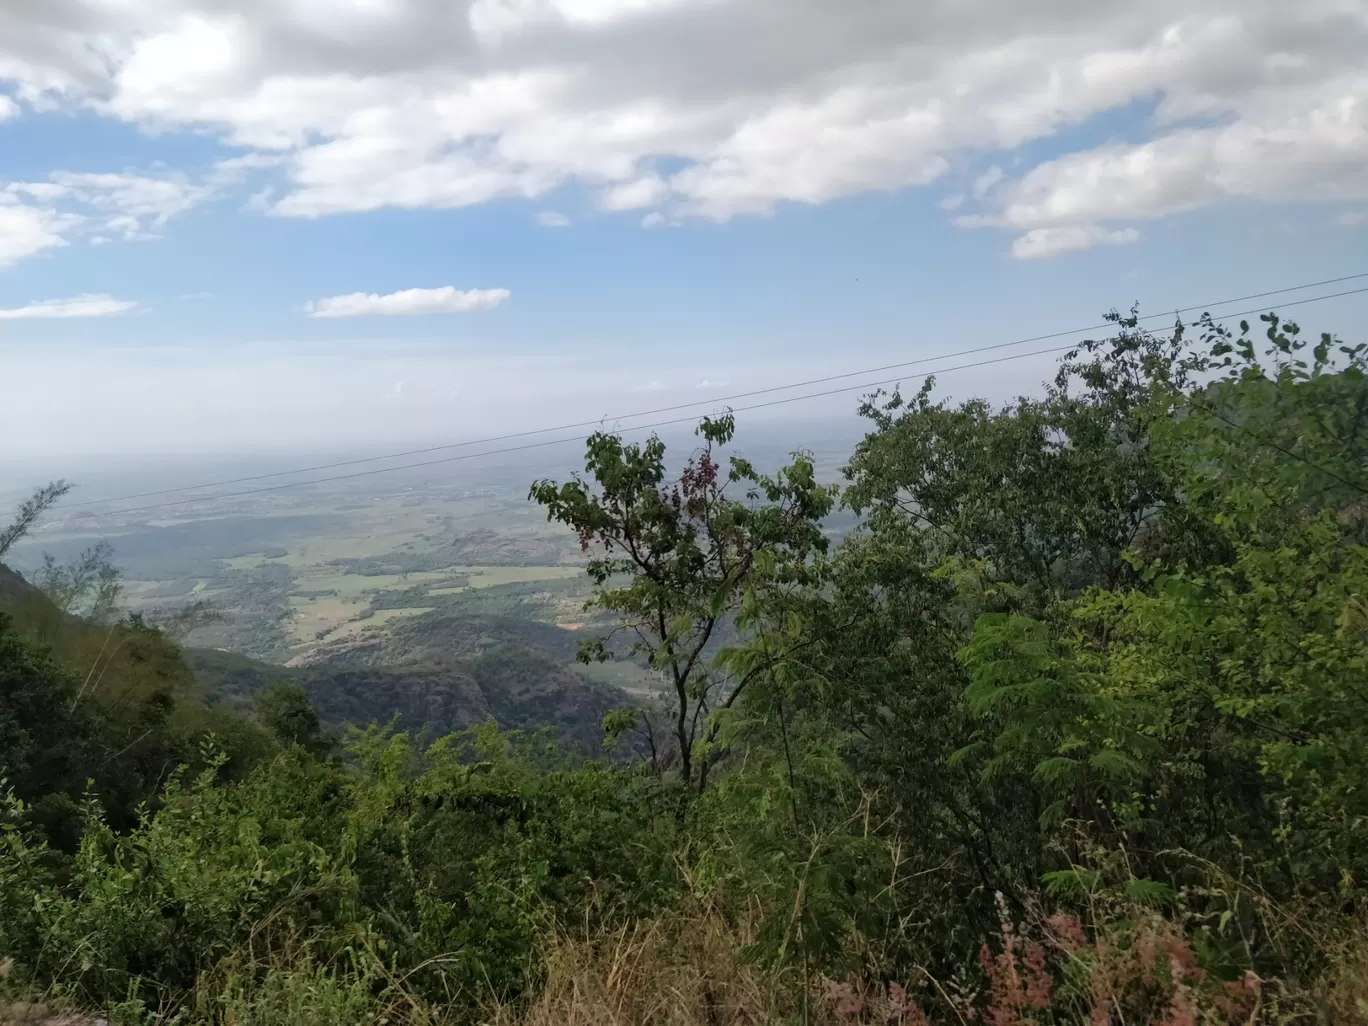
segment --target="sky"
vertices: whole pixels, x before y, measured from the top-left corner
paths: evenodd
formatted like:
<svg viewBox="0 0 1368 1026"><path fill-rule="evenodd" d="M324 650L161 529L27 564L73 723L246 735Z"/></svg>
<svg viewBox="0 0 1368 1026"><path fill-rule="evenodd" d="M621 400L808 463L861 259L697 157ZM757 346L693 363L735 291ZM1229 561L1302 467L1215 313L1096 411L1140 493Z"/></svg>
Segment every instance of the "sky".
<svg viewBox="0 0 1368 1026"><path fill-rule="evenodd" d="M963 363L962 350L1097 324L1111 307L1156 313L1368 271L1368 0L190 0L7 0L0 8L0 431L5 459L54 468L79 460L403 444L469 437L692 404L703 412L739 392L922 359L867 381ZM1049 354L942 374L948 392L1008 398L1049 375ZM1309 330L1368 335L1368 294L1287 308ZM859 390L768 409L774 417L828 416L856 408ZM1366 285L1366 279L1218 309L1233 313Z"/></svg>

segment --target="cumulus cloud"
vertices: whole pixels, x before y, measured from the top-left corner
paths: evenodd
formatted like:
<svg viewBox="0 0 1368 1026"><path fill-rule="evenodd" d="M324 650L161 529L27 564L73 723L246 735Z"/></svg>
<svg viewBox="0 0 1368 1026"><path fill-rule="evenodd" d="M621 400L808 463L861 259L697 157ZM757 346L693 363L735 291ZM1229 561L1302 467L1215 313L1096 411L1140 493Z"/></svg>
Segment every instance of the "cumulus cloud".
<svg viewBox="0 0 1368 1026"><path fill-rule="evenodd" d="M1311 111L1297 118L1179 131L1141 145L1110 145L1044 162L1006 188L999 214L986 220L1026 231L1014 249L1037 256L1035 237L1090 238L1095 242L1133 241L1135 236L1095 228L1102 220L1148 220L1185 212L1227 199L1320 200L1327 201L1368 198L1368 72L1351 82L1332 83L1307 101Z"/></svg>
<svg viewBox="0 0 1368 1026"><path fill-rule="evenodd" d="M19 202L16 197L0 192L0 268L7 267L47 249L67 245L65 235L79 226L79 218L52 210Z"/></svg>
<svg viewBox="0 0 1368 1026"><path fill-rule="evenodd" d="M17 103L10 97L0 93L0 123L16 117L20 114L20 109Z"/></svg>
<svg viewBox="0 0 1368 1026"><path fill-rule="evenodd" d="M830 0L287 0L158 0L139 4L54 0L6 6L0 14L0 78L35 109L82 107L150 129L207 131L246 151L239 174L278 162L283 188L266 202L276 215L308 217L389 207L460 207L505 198L537 199L569 184L587 188L605 211L638 211L647 225L772 213L782 202L816 204L846 196L946 181L972 205L964 222L1010 231L1020 256L1131 240L1132 224L1232 199L1360 201L1368 194L1368 7L1358 0L1148 0L1143 4L1073 0L866 0L853 10ZM1080 146L1061 133L1120 110L1140 121L1126 143ZM1055 139L1067 150L1018 173L1011 157L1025 145Z"/></svg>
<svg viewBox="0 0 1368 1026"><path fill-rule="evenodd" d="M323 318L388 315L447 314L463 313L492 308L506 301L512 295L507 289L459 290L451 286L429 289L416 288L385 294L354 293L325 298L309 302L304 308L310 317Z"/></svg>
<svg viewBox="0 0 1368 1026"><path fill-rule="evenodd" d="M600 196L600 205L605 211L623 211L654 207L667 198L670 193L670 186L658 176L650 175L630 182L608 188Z"/></svg>
<svg viewBox="0 0 1368 1026"><path fill-rule="evenodd" d="M1034 259L1054 256L1073 251L1088 249L1101 244L1117 245L1138 242L1142 236L1135 228L1107 229L1095 224L1032 229L1013 241L1012 254L1020 259Z"/></svg>
<svg viewBox="0 0 1368 1026"><path fill-rule="evenodd" d="M39 301L17 308L0 309L0 320L92 318L115 316L137 310L140 304L134 301L120 300L106 294L86 294L70 298Z"/></svg>
<svg viewBox="0 0 1368 1026"><path fill-rule="evenodd" d="M1342 212L1336 217L1336 223L1343 227L1355 227L1368 226L1368 209L1362 209L1360 210L1350 210Z"/></svg>
<svg viewBox="0 0 1368 1026"><path fill-rule="evenodd" d="M570 219L565 215L559 212L552 210L546 210L538 213L536 217L537 223L544 227L553 228L562 228L569 227L571 223Z"/></svg>

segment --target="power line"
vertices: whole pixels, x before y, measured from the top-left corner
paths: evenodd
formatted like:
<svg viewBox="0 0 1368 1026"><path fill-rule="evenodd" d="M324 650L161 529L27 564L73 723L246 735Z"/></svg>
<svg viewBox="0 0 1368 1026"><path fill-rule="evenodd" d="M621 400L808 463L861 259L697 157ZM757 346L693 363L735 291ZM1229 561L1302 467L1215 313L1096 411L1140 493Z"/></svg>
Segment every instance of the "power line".
<svg viewBox="0 0 1368 1026"><path fill-rule="evenodd" d="M198 496L161 503L110 511L95 511L46 522L49 526L87 519L141 512L201 502L228 499L316 484L355 479L379 474L425 467L495 455L499 455L583 440L583 436L576 435L535 442L389 467L378 468L351 473L267 486L207 496ZM734 414L894 383L902 379L889 378L773 400L733 409ZM984 366L1035 356L1059 353L1072 349L1071 345L1039 350L928 371L916 377ZM632 426L626 430L641 431L695 421L695 414L676 418ZM596 425L602 422L589 422Z"/></svg>
<svg viewBox="0 0 1368 1026"><path fill-rule="evenodd" d="M959 358L1109 328L1110 322L1099 324L854 371L680 404L627 414L459 442L270 473L70 503L67 508L126 501L137 499L335 469L479 445L485 445L563 431L596 426L610 419L619 421L659 415L707 405L712 405L919 365L938 360ZM1139 318L1144 321L1335 284L1368 277L1368 271L1355 274L1192 306ZM1347 295L1364 290L1359 289L1337 294Z"/></svg>
<svg viewBox="0 0 1368 1026"><path fill-rule="evenodd" d="M305 486L360 478L379 474L420 468L488 456L505 454L582 440L582 436L576 435L500 448L389 467L378 468L345 474L292 482L206 496L197 496L160 503L103 512L95 511L47 522L48 527L87 519L143 512L208 501L218 501ZM902 378L889 378L778 399L737 408L732 412L745 412L895 383ZM1075 347L1070 344L931 370L912 377L924 378L932 375L999 364L1014 360L1069 351ZM1368 286L1356 289L1283 303L1284 307L1295 306L1368 292ZM648 430L693 421L694 415L631 426L632 431ZM1261 312L1262 307L1223 315L1223 317L1236 317ZM813 383L835 380L851 376L847 374L815 379ZM595 421L570 427L592 426L603 422ZM963 354L948 354L953 357L985 350L968 350ZM778 389L769 389L747 394L760 394ZM1046 337L1057 337L1075 332L1065 332ZM660 411L665 412L684 407L673 407ZM1000 345L987 349L1004 347Z"/></svg>
<svg viewBox="0 0 1368 1026"><path fill-rule="evenodd" d="M1368 488L1296 452L1267 439L1240 423L1193 399L1189 399L1190 404L1232 428L1247 435L1260 445L1269 448L1319 471L1334 480L1362 494L1368 494Z"/></svg>

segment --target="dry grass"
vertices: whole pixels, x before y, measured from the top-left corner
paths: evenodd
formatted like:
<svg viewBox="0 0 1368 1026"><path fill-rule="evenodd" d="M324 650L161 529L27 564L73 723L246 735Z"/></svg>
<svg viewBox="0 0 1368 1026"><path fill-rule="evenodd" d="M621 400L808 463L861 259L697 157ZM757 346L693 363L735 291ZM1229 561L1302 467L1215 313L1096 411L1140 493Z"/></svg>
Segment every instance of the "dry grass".
<svg viewBox="0 0 1368 1026"><path fill-rule="evenodd" d="M1309 985L1257 978L1252 972L1225 984L1196 967L1192 948L1174 923L1156 915L1114 926L1107 936L1087 939L1076 918L1053 917L1039 940L1018 935L1010 924L982 950L982 981L967 991L928 979L917 998L895 982L884 986L857 980L813 979L806 1010L796 973L770 973L744 958L752 931L744 924L732 924L715 908L703 906L690 915L671 914L595 937L558 935L547 942L544 984L528 1000L489 1008L482 1026L753 1026L788 1023L821 1026L926 1026L932 1023L985 1023L1001 1026L1069 1026L1121 1021L1130 1026L1285 1026L1308 1022L1332 1026L1368 1026L1368 939L1353 930L1345 943L1326 949L1330 969Z"/></svg>
<svg viewBox="0 0 1368 1026"><path fill-rule="evenodd" d="M702 908L697 916L642 921L597 938L558 936L550 940L546 954L544 984L533 998L515 1005L497 1005L488 1012L486 1026L756 1026L787 1021L797 1010L799 988L793 980L768 974L742 957L748 931L731 927L716 913Z"/></svg>
<svg viewBox="0 0 1368 1026"><path fill-rule="evenodd" d="M1332 967L1323 982L1320 1002L1325 1019L1334 1026L1364 1026L1368 1021L1368 939L1358 938L1332 951Z"/></svg>

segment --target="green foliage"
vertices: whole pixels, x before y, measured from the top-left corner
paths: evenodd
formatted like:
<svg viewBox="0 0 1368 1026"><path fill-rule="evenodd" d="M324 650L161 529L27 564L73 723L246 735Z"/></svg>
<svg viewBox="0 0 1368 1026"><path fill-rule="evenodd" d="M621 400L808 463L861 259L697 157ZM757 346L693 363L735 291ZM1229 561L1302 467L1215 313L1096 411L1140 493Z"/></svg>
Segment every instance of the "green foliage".
<svg viewBox="0 0 1368 1026"><path fill-rule="evenodd" d="M505 729L553 728L561 742L597 750L602 739L602 716L627 700L616 688L591 682L560 663L519 645L489 645L476 659L424 661L394 666L365 663L325 663L304 667L283 667L261 663L243 656L209 650L188 650L186 655L196 677L213 701L227 703L245 711L253 708L260 696L281 683L302 689L327 730L340 731L346 723L388 722L397 716L400 728L415 731L426 729L436 735L472 728L492 716Z"/></svg>
<svg viewBox="0 0 1368 1026"><path fill-rule="evenodd" d="M725 477L713 453L732 439L735 420L729 415L700 422L701 449L689 458L676 481L666 484L665 446L655 435L643 445L628 444L614 434L598 432L587 441L586 467L594 486L578 478L559 486L549 480L534 484L530 497L547 508L549 518L573 528L584 551L595 551L587 569L598 591L587 607L612 612L633 641L632 654L644 654L650 666L667 676L672 691L669 730L682 781L701 790L706 784L718 727L717 715L731 709L756 674L730 675L709 659L710 649L743 597L773 584L804 580L811 559L828 548L819 522L832 508L836 491L815 481L811 459L796 453L793 464L771 477L757 473L748 462L734 457ZM580 656L587 661L610 657L605 638L586 641ZM726 495L728 484L746 487L745 500ZM658 764L663 758L653 728L647 732Z"/></svg>
<svg viewBox="0 0 1368 1026"><path fill-rule="evenodd" d="M1362 446L1357 440L1368 397L1361 347L1342 347L1332 367L1333 340L1325 336L1309 355L1293 328L1269 317L1265 367L1245 326L1238 337L1210 323L1187 365L1208 375L1201 386L1182 392L1161 374L1150 379L1151 459L1165 474L1184 508L1125 553L1138 578L1127 588L1104 581L1037 620L981 618L962 655L974 680L966 693L998 753L1027 761L1041 787L1059 786L1069 815L1090 820L1095 837L1111 836L1150 851L1181 847L1213 860L1252 859L1262 876L1285 893L1354 887L1365 848L1365 670L1360 597L1365 586ZM1200 525L1189 538L1178 533L1187 525Z"/></svg>
<svg viewBox="0 0 1368 1026"><path fill-rule="evenodd" d="M311 704L307 693L296 684L280 683L258 697L256 704L258 716L277 739L284 745L297 745L317 755L325 755L333 746L331 740L324 735L317 712Z"/></svg>
<svg viewBox="0 0 1368 1026"><path fill-rule="evenodd" d="M514 992L528 981L543 927L615 907L647 912L676 886L665 835L648 844L658 784L627 769L551 765L491 727L418 750L404 736L371 730L350 744L359 773L318 762L302 747L282 754L240 783L219 784L223 753L205 752L205 769L192 779L173 776L156 811L144 811L137 827L124 834L111 829L94 799L85 802L86 829L63 886L43 870L45 850L22 833L22 808L12 800L0 860L5 920L0 942L34 978L53 980L82 1001L103 1004L136 996L154 1008L182 1000L205 973L228 972L244 950L314 952L327 959L358 951L432 1001L474 1000L482 994Z"/></svg>
<svg viewBox="0 0 1368 1026"><path fill-rule="evenodd" d="M731 417L701 423L702 447L672 476L659 438L635 446L604 432L589 439L585 479L534 484L531 495L591 553L592 608L618 629L583 646L589 660L636 653L670 685L669 722L585 684L544 652L499 644L520 637L500 618L533 594L510 590L488 608L454 602L410 640L430 646L447 623L465 660L396 668L357 662L287 670L209 652L193 655L218 698L257 699L258 724L206 706L180 652L163 633L135 619L95 624L57 609L0 627L0 749L8 782L0 815L0 943L23 983L140 1021L175 1012L212 1022L484 1021L483 1008L529 999L554 973L546 945L573 932L624 950L642 933L701 951L723 930L808 1022L825 987L834 1020L1009 1022L1361 1022L1364 880L1368 872L1368 432L1368 352L1266 317L1265 345L1206 320L1161 336L1141 331L1133 311L1110 338L1080 345L1042 396L1004 406L873 395L863 408L872 425L847 467L846 504L862 524L831 553L821 526L837 500L803 455L772 477L714 453L732 439ZM383 706L405 727L482 724L429 743L395 726L352 732L339 759L330 757L324 723L372 719ZM507 726L565 725L587 719L620 758L596 761ZM723 1007L705 973L699 1000L713 1022ZM650 762L633 761L621 742L639 734ZM633 974L614 964L604 994Z"/></svg>

